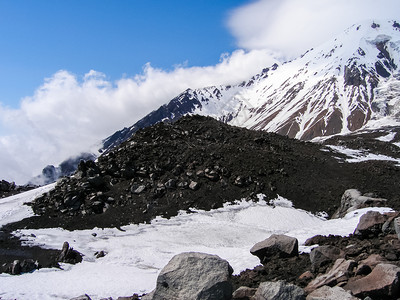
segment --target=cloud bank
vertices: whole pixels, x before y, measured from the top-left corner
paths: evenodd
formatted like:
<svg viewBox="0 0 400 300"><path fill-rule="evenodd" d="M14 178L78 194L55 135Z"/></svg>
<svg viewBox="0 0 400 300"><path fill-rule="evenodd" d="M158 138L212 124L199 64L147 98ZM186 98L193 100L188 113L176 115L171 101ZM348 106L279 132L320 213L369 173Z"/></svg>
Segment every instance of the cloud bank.
<svg viewBox="0 0 400 300"><path fill-rule="evenodd" d="M400 1L396 0L304 0L258 0L238 8L232 12L227 22L228 27L235 38L239 47L246 49L269 49L279 52L283 58L289 59L294 58L311 48L319 45L357 22L369 19L398 19L400 8Z"/></svg>
<svg viewBox="0 0 400 300"><path fill-rule="evenodd" d="M271 65L276 62L269 51L263 50L248 51L238 50L231 54L223 54L217 66L195 67L176 66L171 72L154 68L149 64L145 65L142 73L132 78L123 78L115 82L107 81L106 75L92 70L81 78L67 71L60 71L49 78L37 89L33 96L24 98L19 109L10 109L0 106L0 179L12 180L22 184L36 175L48 164L58 165L62 160L89 149L96 150L99 142L116 131L135 122L188 88L199 88L210 85L235 84L247 79L261 71L263 67Z"/></svg>

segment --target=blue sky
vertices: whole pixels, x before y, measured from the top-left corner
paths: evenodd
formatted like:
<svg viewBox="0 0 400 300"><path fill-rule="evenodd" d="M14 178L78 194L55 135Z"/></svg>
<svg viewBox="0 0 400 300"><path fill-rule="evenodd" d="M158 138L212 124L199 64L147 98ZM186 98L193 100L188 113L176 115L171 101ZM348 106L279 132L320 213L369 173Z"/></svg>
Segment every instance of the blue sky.
<svg viewBox="0 0 400 300"><path fill-rule="evenodd" d="M0 0L0 103L13 107L17 107L22 97L32 95L35 89L43 83L44 78L49 77L60 69L67 70L80 76L92 69L105 73L110 80L115 80L125 76L132 76L141 72L144 65L150 61L152 66L169 69L178 64L187 63L188 66L201 66L217 64L222 53L231 52L236 48L235 41L227 28L226 23L230 10L249 1L241 0L201 0L197 1L177 0L172 1L158 0L143 1L135 0L70 0L66 1L56 0Z"/></svg>
<svg viewBox="0 0 400 300"><path fill-rule="evenodd" d="M252 77L264 68L296 57L342 32L348 27L362 20L398 19L400 0L199 0L195 1L179 0L0 0L0 178L24 184L49 164L57 165L64 160L79 153L98 149L99 142L121 128L129 126L189 88L195 89L213 85L237 84Z"/></svg>

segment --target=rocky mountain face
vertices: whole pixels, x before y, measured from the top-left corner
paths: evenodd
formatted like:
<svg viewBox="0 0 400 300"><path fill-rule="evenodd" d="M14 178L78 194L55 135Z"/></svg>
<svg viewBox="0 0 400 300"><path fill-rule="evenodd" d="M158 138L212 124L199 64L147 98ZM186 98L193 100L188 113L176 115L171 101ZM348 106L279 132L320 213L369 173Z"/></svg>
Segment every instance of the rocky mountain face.
<svg viewBox="0 0 400 300"><path fill-rule="evenodd" d="M399 95L400 91L400 75L399 71L400 57L400 24L395 21L367 22L353 26L340 35L317 48L311 50L295 60L267 68L249 80L238 85L216 86L193 90L189 89L133 125L118 132L103 141L104 146L102 150L108 150L124 141L137 130L162 121L173 121L187 114L197 114L210 116L226 123L247 128L273 132L304 140L310 140L316 137L350 133L366 127L374 129L389 125L398 126L400 113Z"/></svg>

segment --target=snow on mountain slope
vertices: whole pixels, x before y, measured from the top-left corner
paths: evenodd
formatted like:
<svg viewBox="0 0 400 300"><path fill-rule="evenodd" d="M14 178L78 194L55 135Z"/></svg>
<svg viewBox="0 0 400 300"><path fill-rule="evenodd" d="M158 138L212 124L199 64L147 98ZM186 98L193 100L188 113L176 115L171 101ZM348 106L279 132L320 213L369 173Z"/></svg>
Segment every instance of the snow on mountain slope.
<svg viewBox="0 0 400 300"><path fill-rule="evenodd" d="M319 136L323 136L354 131L366 125L368 121L385 117L398 120L399 114L399 76L398 72L400 37L400 28L399 23L392 21L378 23L366 23L359 25L355 25L347 30L343 34L319 47L311 50L298 59L284 64L275 70L269 70L267 74L251 81L232 97L228 95L219 98L236 99L239 103L235 106L241 108L229 122L232 124L249 128L271 131L306 140ZM208 110L198 109L192 113L208 114Z"/></svg>
<svg viewBox="0 0 400 300"><path fill-rule="evenodd" d="M194 114L207 115L231 124L248 128L275 132L304 140L309 140L319 136L327 136L335 134L344 134L355 131L366 126L376 127L399 124L400 108L400 75L398 67L400 63L400 24L395 21L376 22L370 21L352 26L339 36L314 49L310 50L296 60L266 68L248 81L235 86L216 86L193 90L189 89L155 111L151 113L131 127L118 132L104 141L104 149L110 149L126 139L137 130L164 120L172 121L186 114Z"/></svg>

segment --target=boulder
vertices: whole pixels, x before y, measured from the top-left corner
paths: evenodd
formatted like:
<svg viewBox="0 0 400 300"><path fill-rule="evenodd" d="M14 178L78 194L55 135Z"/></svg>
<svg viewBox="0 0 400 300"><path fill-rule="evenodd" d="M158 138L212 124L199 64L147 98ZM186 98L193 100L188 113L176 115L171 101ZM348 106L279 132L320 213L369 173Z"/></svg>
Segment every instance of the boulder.
<svg viewBox="0 0 400 300"><path fill-rule="evenodd" d="M378 254L372 254L365 259L359 262L360 265L366 265L370 267L371 269L375 268L378 264L387 262L387 260L380 255Z"/></svg>
<svg viewBox="0 0 400 300"><path fill-rule="evenodd" d="M76 297L69 299L72 300L91 300L90 296L86 294Z"/></svg>
<svg viewBox="0 0 400 300"><path fill-rule="evenodd" d="M357 209L368 207L383 205L385 204L387 200L382 198L377 198L371 197L367 195L362 195L358 190L354 189L349 189L344 192L342 197L340 206L336 212L332 216L332 218L341 218L345 216L349 212L353 211Z"/></svg>
<svg viewBox="0 0 400 300"><path fill-rule="evenodd" d="M75 250L71 247L69 247L69 243L68 242L64 242L62 249L57 261L67 263L74 264L78 263L82 261L82 254Z"/></svg>
<svg viewBox="0 0 400 300"><path fill-rule="evenodd" d="M275 257L284 258L298 256L298 239L284 235L279 235L273 234L268 238L263 241L257 243L251 248L250 253L256 256L260 259L261 263L267 262L270 258Z"/></svg>
<svg viewBox="0 0 400 300"><path fill-rule="evenodd" d="M259 286L252 300L281 300L286 299L297 300L301 300L306 299L305 296L304 290L297 286L292 284L286 283L285 281L281 280L276 282L262 282Z"/></svg>
<svg viewBox="0 0 400 300"><path fill-rule="evenodd" d="M310 258L312 266L313 269L316 270L337 259L344 256L344 252L337 247L329 245L325 245L323 246L319 246L315 248L314 247L310 253Z"/></svg>
<svg viewBox="0 0 400 300"><path fill-rule="evenodd" d="M232 295L232 299L239 300L247 300L252 299L257 289L243 286L241 288L240 286L237 290L236 289Z"/></svg>
<svg viewBox="0 0 400 300"><path fill-rule="evenodd" d="M399 283L400 267L390 264L386 264L382 263L384 264L379 264L374 268L370 274L364 277L353 281L349 281L343 288L350 291L354 295L360 297L364 297L368 295L374 298L386 298L390 297L395 298L399 296L399 289L400 285Z"/></svg>
<svg viewBox="0 0 400 300"><path fill-rule="evenodd" d="M228 262L215 255L192 252L177 254L170 261L161 271L157 279L156 289L152 295L146 297L145 299L159 300L164 299L197 299L201 300L214 299L231 299L232 295L232 285L230 281L230 277L233 271Z"/></svg>
<svg viewBox="0 0 400 300"><path fill-rule="evenodd" d="M353 273L354 268L356 267L356 263L352 260L346 260L342 258L339 258L328 272L320 275L310 282L305 289L307 293L309 293L325 285L332 286L336 285L339 283L347 281Z"/></svg>
<svg viewBox="0 0 400 300"><path fill-rule="evenodd" d="M361 217L358 224L356 230L355 228L354 234L359 235L365 236L369 234L376 234L382 232L382 225L386 222L387 218L387 216L375 211L368 211L368 212L361 216Z"/></svg>
<svg viewBox="0 0 400 300"><path fill-rule="evenodd" d="M307 300L355 300L360 299L353 296L347 291L340 287L336 286L335 287L323 286L309 294L306 299Z"/></svg>
<svg viewBox="0 0 400 300"><path fill-rule="evenodd" d="M394 219L394 228L397 235L398 239L400 239L400 217L398 217Z"/></svg>

